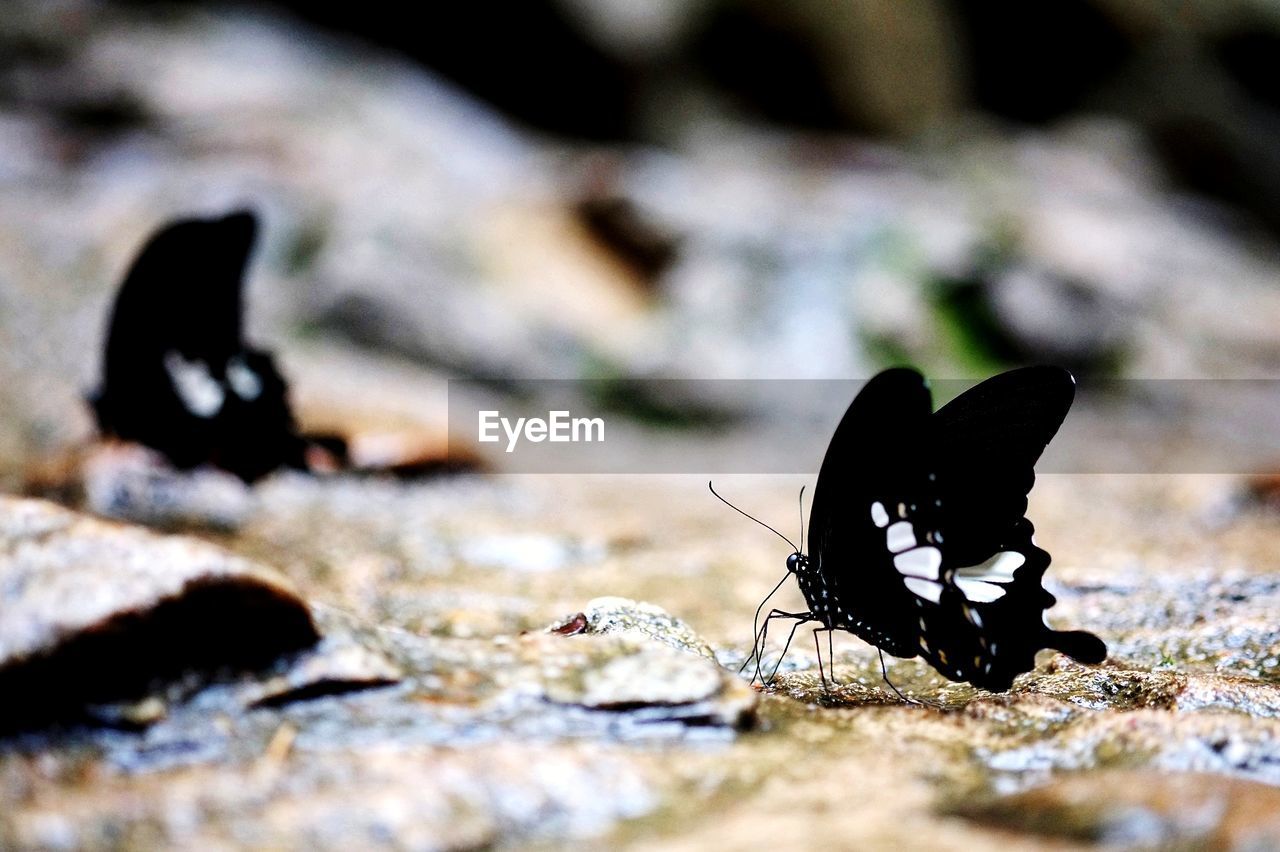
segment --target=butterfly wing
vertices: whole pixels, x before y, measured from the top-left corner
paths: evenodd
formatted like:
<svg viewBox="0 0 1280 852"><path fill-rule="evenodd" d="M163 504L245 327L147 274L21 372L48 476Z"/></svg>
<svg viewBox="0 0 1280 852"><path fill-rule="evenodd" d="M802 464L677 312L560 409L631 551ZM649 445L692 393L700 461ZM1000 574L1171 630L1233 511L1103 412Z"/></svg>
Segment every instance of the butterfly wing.
<svg viewBox="0 0 1280 852"><path fill-rule="evenodd" d="M990 556L995 540L1006 534L1013 522L1025 515L1029 493L1035 481L1034 466L1064 420L1074 398L1075 381L1069 372L1061 368L1042 366L1012 370L982 382L941 408L932 418L931 443L946 477L947 495L953 498L947 507L948 557L959 564L974 564Z"/></svg>
<svg viewBox="0 0 1280 852"><path fill-rule="evenodd" d="M938 475L938 531L942 541L942 591L936 600L921 602L920 615L923 654L942 674L999 692L1008 689L1016 675L1032 669L1037 650L1053 647L1085 662L1096 663L1105 658L1105 645L1091 633L1053 630L1044 623L1044 611L1056 601L1042 586L1042 577L1050 562L1049 554L1033 543L1034 526L1026 518L1027 496L1035 480L1033 467L1063 421L1074 397L1074 380L1067 371L1050 367L1034 367L1011 371L981 383L938 411L930 420L930 434Z"/></svg>
<svg viewBox="0 0 1280 852"><path fill-rule="evenodd" d="M815 616L858 635L897 657L921 655L945 676L997 691L1007 690L1015 676L1032 668L1038 650L1053 647L1086 662L1101 662L1106 646L1091 633L1054 631L1044 624L1043 613L1055 600L1040 584L1050 556L1032 542L1033 526L1025 517L1036 462L1062 423L1074 397L1074 381L1068 372L1054 368L1030 368L1007 373L982 383L932 415L928 387L917 372L898 369L879 374L856 397L836 431L821 468L810 521L812 577L800 577L801 587Z"/></svg>
<svg viewBox="0 0 1280 852"><path fill-rule="evenodd" d="M242 335L242 281L257 235L257 219L249 212L239 212L215 220L185 219L171 223L154 234L143 247L129 269L117 295L108 332L104 380L109 387L115 378L126 379L138 366L156 364L168 350L177 350L189 359L224 360L240 348Z"/></svg>
<svg viewBox="0 0 1280 852"><path fill-rule="evenodd" d="M930 533L919 521L930 500L930 473L922 450L932 410L930 391L921 374L902 368L883 371L868 382L851 403L832 438L819 473L809 520L810 571L798 578L812 612L837 627L848 629L895 656L911 657L919 653L915 598L894 563L901 553L917 548Z"/></svg>
<svg viewBox="0 0 1280 852"><path fill-rule="evenodd" d="M258 233L255 215L239 211L221 218L179 220L155 233L139 253L122 284L113 309L105 352L102 387L92 400L101 431L157 449L180 469L212 462L250 481L283 464L302 466L304 444L296 435L285 395L286 385L267 354L248 348L242 338L242 280Z"/></svg>

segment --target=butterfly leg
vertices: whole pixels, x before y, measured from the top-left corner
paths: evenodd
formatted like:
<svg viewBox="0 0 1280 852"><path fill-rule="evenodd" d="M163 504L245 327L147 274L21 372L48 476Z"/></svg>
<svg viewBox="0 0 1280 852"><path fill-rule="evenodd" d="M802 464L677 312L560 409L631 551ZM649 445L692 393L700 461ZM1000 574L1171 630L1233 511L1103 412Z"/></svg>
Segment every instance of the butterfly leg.
<svg viewBox="0 0 1280 852"><path fill-rule="evenodd" d="M822 658L820 650L820 646L818 638L818 633L825 630L830 634L830 628L818 628L813 631L813 637L815 644L815 651L817 656L819 672L824 692L829 693L827 681L823 668Z"/></svg>
<svg viewBox="0 0 1280 852"><path fill-rule="evenodd" d="M766 681L762 681L763 685L768 685L772 683L776 675L794 637L794 635L799 626L812 620L809 613L801 615L782 613L782 614L796 619L793 624L778 660Z"/></svg>
<svg viewBox="0 0 1280 852"><path fill-rule="evenodd" d="M883 649L877 648L882 672L882 679L898 697L907 703L917 703L900 692L888 677L886 664L884 658Z"/></svg>
<svg viewBox="0 0 1280 852"><path fill-rule="evenodd" d="M768 623L770 619L781 616L775 616L779 611L774 609L766 619L764 625L753 624L753 647L752 652L746 659L737 673L741 674L754 659L756 663L756 672L752 682L759 676L759 672L764 641L767 636ZM756 619L758 623L758 612Z"/></svg>
<svg viewBox="0 0 1280 852"><path fill-rule="evenodd" d="M753 652L746 659L737 673L741 674L746 668L754 657L757 662L757 670L759 666L759 660L761 631L759 622L761 613L768 602L772 597L777 592L790 576L789 571L775 586L771 592L761 601L753 617Z"/></svg>
<svg viewBox="0 0 1280 852"><path fill-rule="evenodd" d="M827 629L828 637L828 664L830 671L832 684L839 687L840 683L836 680L834 672L834 662L833 639L834 629Z"/></svg>
<svg viewBox="0 0 1280 852"><path fill-rule="evenodd" d="M767 635L768 618L765 622L754 634L753 643L753 648L751 653L740 668L738 673L741 674L751 662L754 658L756 666L751 682L754 683L756 679L760 677L761 658L763 643Z"/></svg>
<svg viewBox="0 0 1280 852"><path fill-rule="evenodd" d="M928 706L937 709L942 709L942 705L927 701L910 698L904 695L889 679L882 649L877 648L879 655L882 672L882 677L885 682L896 695L906 703L919 706Z"/></svg>
<svg viewBox="0 0 1280 852"><path fill-rule="evenodd" d="M769 612L761 628L759 640L756 646L756 670L751 682L754 683L756 679L760 679L762 685L768 683L761 673L763 652L767 641L767 634L770 622L777 618L790 618L796 620L797 624L793 626L792 637L796 626L807 621L812 620L811 613L790 613L774 608ZM777 666L775 666L774 673L776 674ZM788 647L790 642L790 638L788 638ZM780 657L778 665L782 662ZM786 649L784 647L783 656ZM773 680L771 675L769 680Z"/></svg>
<svg viewBox="0 0 1280 852"><path fill-rule="evenodd" d="M816 650L818 646L818 640L817 633L826 631L828 639L828 651L827 666L830 676L830 682L833 687L837 687L840 685L835 676L834 671L834 662L833 639L834 628L826 627L815 629L814 633L815 645ZM818 654L821 674L821 655L819 649Z"/></svg>

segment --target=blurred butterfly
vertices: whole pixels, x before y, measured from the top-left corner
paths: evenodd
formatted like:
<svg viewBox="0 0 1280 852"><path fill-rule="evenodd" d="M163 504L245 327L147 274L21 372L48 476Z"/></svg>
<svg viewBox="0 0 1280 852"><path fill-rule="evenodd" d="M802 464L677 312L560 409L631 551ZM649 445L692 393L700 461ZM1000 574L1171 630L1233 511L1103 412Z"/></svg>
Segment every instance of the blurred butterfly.
<svg viewBox="0 0 1280 852"><path fill-rule="evenodd" d="M872 644L883 654L904 658L921 657L945 677L994 691L1008 690L1016 676L1032 669L1037 651L1052 647L1084 663L1100 663L1106 656L1105 644L1090 632L1053 630L1043 618L1056 599L1041 584L1051 557L1033 542L1033 526L1025 516L1036 462L1061 425L1074 398L1075 382L1069 371L1052 367L1031 367L1007 372L978 384L934 413L926 379L912 369L888 369L870 380L852 402L834 434L820 470L809 521L810 552L793 547L781 585L794 574L809 610L802 612L771 611L756 638L756 669L770 619L793 619L792 635L800 624L816 623L815 646L818 632L847 631Z"/></svg>
<svg viewBox="0 0 1280 852"><path fill-rule="evenodd" d="M91 399L101 432L160 450L178 469L211 463L251 482L282 466L304 468L307 442L297 435L286 395L287 388L270 355L244 343L242 325L242 282L257 232L257 218L250 212L237 212L220 218L176 220L153 235L134 261L116 298L108 332L101 389Z"/></svg>

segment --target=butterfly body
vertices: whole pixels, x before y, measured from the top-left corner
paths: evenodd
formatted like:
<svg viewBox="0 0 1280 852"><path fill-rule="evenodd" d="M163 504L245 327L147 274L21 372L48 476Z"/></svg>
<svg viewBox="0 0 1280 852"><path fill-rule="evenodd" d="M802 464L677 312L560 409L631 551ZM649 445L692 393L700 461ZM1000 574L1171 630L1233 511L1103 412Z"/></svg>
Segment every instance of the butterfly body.
<svg viewBox="0 0 1280 852"><path fill-rule="evenodd" d="M1064 418L1074 396L1074 381L1064 369L1040 367L1012 371L983 383L934 413L927 383L915 370L888 370L872 379L853 401L833 437L820 472L809 523L810 553L793 553L787 561L809 608L797 618L820 623L822 629L848 631L891 655L904 658L920 656L946 677L997 691L1008 690L1015 676L1032 668L1037 650L1053 647L1087 663L1105 659L1105 645L1090 633L1049 629L1042 615L1056 601L1041 585L1050 557L1033 542L1033 526L1025 516L1034 464Z"/></svg>

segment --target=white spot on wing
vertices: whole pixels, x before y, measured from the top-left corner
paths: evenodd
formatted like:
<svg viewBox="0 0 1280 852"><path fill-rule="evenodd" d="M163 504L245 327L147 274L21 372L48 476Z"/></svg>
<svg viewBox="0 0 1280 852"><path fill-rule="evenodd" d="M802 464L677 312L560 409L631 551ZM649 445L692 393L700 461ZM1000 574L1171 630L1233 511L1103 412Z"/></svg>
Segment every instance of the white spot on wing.
<svg viewBox="0 0 1280 852"><path fill-rule="evenodd" d="M918 597L923 598L938 604L940 598L942 587L939 583L913 577L907 577L904 581L909 591Z"/></svg>
<svg viewBox="0 0 1280 852"><path fill-rule="evenodd" d="M1007 582L1013 579L1014 572L1026 562L1024 554L1014 551L1005 551L996 554L984 562L977 565L962 567L957 570L957 575L963 578L975 580Z"/></svg>
<svg viewBox="0 0 1280 852"><path fill-rule="evenodd" d="M888 527L886 531L886 544L889 550L895 553L914 547L917 543L912 525L906 521L899 521Z"/></svg>
<svg viewBox="0 0 1280 852"><path fill-rule="evenodd" d="M242 399L248 401L254 400L261 394L263 387L262 379L237 356L228 362L226 370L226 376L231 389Z"/></svg>
<svg viewBox="0 0 1280 852"><path fill-rule="evenodd" d="M220 410L225 400L225 392L217 380L213 378L206 364L198 360L188 361L177 351L168 351L164 357L164 365L173 386L183 404L192 415L206 419L214 417Z"/></svg>
<svg viewBox="0 0 1280 852"><path fill-rule="evenodd" d="M942 557L941 553L937 548L931 547L920 547L899 554L894 557L894 565L900 574L931 580L938 580Z"/></svg>
<svg viewBox="0 0 1280 852"><path fill-rule="evenodd" d="M998 599L1006 593L1004 588L994 584L971 579L957 578L955 583L966 599L971 602L990 602Z"/></svg>
<svg viewBox="0 0 1280 852"><path fill-rule="evenodd" d="M871 509L871 518L876 526L882 528L888 524L889 518L888 514L883 504L877 501L872 504Z"/></svg>

